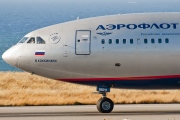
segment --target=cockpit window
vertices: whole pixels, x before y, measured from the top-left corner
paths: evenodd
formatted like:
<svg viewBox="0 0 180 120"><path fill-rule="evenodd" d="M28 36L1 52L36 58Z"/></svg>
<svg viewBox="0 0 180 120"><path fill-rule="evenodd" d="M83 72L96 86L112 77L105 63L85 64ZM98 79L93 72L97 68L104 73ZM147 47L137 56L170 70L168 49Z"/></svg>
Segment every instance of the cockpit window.
<svg viewBox="0 0 180 120"><path fill-rule="evenodd" d="M30 44L35 44L35 38L33 37L31 37L27 43Z"/></svg>
<svg viewBox="0 0 180 120"><path fill-rule="evenodd" d="M40 37L36 37L37 43L38 44L45 44L45 41Z"/></svg>
<svg viewBox="0 0 180 120"><path fill-rule="evenodd" d="M20 43L24 43L28 38L29 37L24 37L18 42Z"/></svg>

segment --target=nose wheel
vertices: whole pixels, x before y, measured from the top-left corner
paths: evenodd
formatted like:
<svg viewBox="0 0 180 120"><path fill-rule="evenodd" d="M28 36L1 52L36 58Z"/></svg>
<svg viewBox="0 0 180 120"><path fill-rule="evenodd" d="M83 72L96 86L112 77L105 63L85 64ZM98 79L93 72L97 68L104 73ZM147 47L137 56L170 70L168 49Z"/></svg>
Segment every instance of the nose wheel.
<svg viewBox="0 0 180 120"><path fill-rule="evenodd" d="M97 103L97 108L99 112L104 113L109 113L113 110L114 106L114 104L111 99L104 97L103 97L99 99Z"/></svg>
<svg viewBox="0 0 180 120"><path fill-rule="evenodd" d="M114 104L112 100L106 97L106 93L109 92L110 92L110 86L106 86L102 85L104 86L97 86L97 91L99 91L94 93L98 94L96 93L101 94L102 94L102 96L98 101L96 105L97 105L97 108L99 112L104 113L110 113L113 109L114 108Z"/></svg>

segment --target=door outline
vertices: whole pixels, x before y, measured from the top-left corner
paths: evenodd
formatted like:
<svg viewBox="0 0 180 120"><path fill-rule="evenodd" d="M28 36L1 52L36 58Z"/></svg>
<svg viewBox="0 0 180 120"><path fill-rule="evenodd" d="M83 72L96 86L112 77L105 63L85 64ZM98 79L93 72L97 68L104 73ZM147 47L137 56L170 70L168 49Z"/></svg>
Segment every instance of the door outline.
<svg viewBox="0 0 180 120"><path fill-rule="evenodd" d="M76 30L75 39L75 54L78 55L90 55L91 53L91 30ZM77 39L78 33L79 32L89 32L89 50L88 48L89 51L88 52L90 53L86 54L81 54L77 52L77 41L78 37Z"/></svg>

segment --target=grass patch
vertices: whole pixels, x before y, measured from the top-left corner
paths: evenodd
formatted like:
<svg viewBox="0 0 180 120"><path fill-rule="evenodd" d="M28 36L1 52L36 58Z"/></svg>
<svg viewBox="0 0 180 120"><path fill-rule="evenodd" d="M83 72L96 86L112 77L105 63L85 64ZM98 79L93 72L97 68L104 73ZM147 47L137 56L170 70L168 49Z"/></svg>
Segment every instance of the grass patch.
<svg viewBox="0 0 180 120"><path fill-rule="evenodd" d="M85 86L68 83L57 81L50 79L34 75L24 72L0 72L0 106L28 106L61 105L89 105L96 104L96 103L101 96L101 95L96 94L92 94L92 92L96 91L96 87ZM111 92L107 94L107 97L111 98L116 104L149 104L154 103L152 104L161 103L180 103L180 91L178 90L157 90L159 91L151 90L133 90L115 89L111 89Z"/></svg>

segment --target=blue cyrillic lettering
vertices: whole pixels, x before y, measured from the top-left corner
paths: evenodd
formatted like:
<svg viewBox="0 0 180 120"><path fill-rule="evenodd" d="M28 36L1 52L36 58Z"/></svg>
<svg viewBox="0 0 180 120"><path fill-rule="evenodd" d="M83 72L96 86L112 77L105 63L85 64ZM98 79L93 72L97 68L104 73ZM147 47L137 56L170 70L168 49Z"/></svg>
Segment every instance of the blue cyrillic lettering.
<svg viewBox="0 0 180 120"><path fill-rule="evenodd" d="M173 25L173 29L176 29L177 27L178 24L179 26L179 23L170 23Z"/></svg>
<svg viewBox="0 0 180 120"><path fill-rule="evenodd" d="M110 24L105 26L107 26L106 30L107 29L108 30L112 30L116 29L116 25Z"/></svg>
<svg viewBox="0 0 180 120"><path fill-rule="evenodd" d="M150 28L150 25L148 24L142 23L144 24L139 24L138 27L141 28L145 29Z"/></svg>
<svg viewBox="0 0 180 120"><path fill-rule="evenodd" d="M119 31L122 27L123 28L127 26L124 24L117 24L117 28Z"/></svg>
<svg viewBox="0 0 180 120"><path fill-rule="evenodd" d="M151 27L151 29L154 27L156 27L156 29L160 29L158 25L155 23L153 23Z"/></svg>
<svg viewBox="0 0 180 120"><path fill-rule="evenodd" d="M165 23L161 23L163 24L160 24L160 28L165 29L169 29L171 27L170 24Z"/></svg>
<svg viewBox="0 0 180 120"><path fill-rule="evenodd" d="M136 29L137 27L137 25L135 24L128 24L127 27L129 29Z"/></svg>
<svg viewBox="0 0 180 120"><path fill-rule="evenodd" d="M106 25L106 27L102 26L104 25L99 25L96 30L115 30L115 29L119 30L123 28L131 29L131 30L139 28L146 29L167 29L171 28L173 29L177 29L177 25L178 27L179 23L164 23L158 24L156 23L150 24L143 23L141 24L136 25L138 24L126 24L128 25L124 24L116 24L118 25L110 24Z"/></svg>
<svg viewBox="0 0 180 120"><path fill-rule="evenodd" d="M103 25L99 25L97 29L95 30L103 29L101 30L105 30L104 26Z"/></svg>

